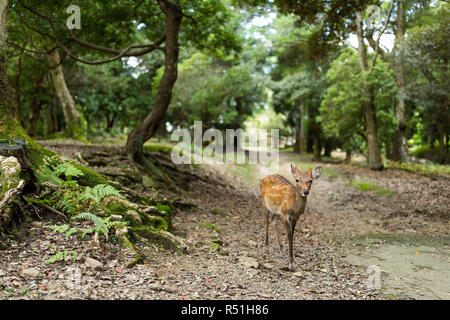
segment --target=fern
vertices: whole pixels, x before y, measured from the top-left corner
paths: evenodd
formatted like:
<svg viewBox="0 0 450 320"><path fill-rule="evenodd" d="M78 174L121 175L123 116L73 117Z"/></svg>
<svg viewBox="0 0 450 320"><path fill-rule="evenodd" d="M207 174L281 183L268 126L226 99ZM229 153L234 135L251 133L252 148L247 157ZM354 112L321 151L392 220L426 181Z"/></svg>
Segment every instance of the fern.
<svg viewBox="0 0 450 320"><path fill-rule="evenodd" d="M61 176L63 173L67 179L69 180L73 177L77 177L82 176L84 175L82 171L76 168L71 164L67 162L63 163L60 163L55 167L53 171L57 176Z"/></svg>
<svg viewBox="0 0 450 320"><path fill-rule="evenodd" d="M82 195L80 196L80 200L83 201L93 200L94 202L98 202L102 201L105 197L111 196L115 196L120 198L124 198L123 197L120 192L122 192L109 185L102 184L98 184L100 185L97 185L93 188L87 187Z"/></svg>
<svg viewBox="0 0 450 320"><path fill-rule="evenodd" d="M69 253L71 255L74 262L75 262L78 256L78 254L76 251L72 250L69 251L67 250L59 252L58 252L54 255L48 259L43 262L46 263L52 263L60 261L67 261L69 257Z"/></svg>
<svg viewBox="0 0 450 320"><path fill-rule="evenodd" d="M70 226L66 224L60 225L62 226L54 225L47 226L45 227L51 229L55 232L54 233L58 232L59 233L64 233L65 237L67 238L74 234L78 232L78 229L75 227L70 228Z"/></svg>
<svg viewBox="0 0 450 320"><path fill-rule="evenodd" d="M67 191L63 193L63 197L56 203L55 208L64 212L68 213L72 213L77 210L76 209L78 206L79 200L78 202L77 195L73 192L69 192Z"/></svg>
<svg viewBox="0 0 450 320"><path fill-rule="evenodd" d="M36 172L37 178L42 181L47 182L47 181L57 186L63 186L65 182L61 179L59 177L51 168L47 166L43 166L41 170L38 172Z"/></svg>
<svg viewBox="0 0 450 320"><path fill-rule="evenodd" d="M95 226L92 228L90 228L83 233L83 237L87 232L93 231L97 234L98 234L102 233L105 237L107 241L108 239L109 227L103 220L103 219L94 214L86 212L87 213L81 213L71 218L73 220L89 220L93 222Z"/></svg>

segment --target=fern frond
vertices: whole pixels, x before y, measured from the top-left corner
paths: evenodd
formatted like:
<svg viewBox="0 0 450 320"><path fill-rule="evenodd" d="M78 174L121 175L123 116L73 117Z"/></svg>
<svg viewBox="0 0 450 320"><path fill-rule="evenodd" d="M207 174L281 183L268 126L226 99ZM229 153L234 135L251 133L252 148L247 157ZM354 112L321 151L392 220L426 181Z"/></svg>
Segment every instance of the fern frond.
<svg viewBox="0 0 450 320"><path fill-rule="evenodd" d="M109 239L108 235L109 231L109 226L105 224L104 220L96 215L91 213L81 213L73 217L72 216L72 220L89 220L93 222L94 222L95 226L93 229L97 234L102 233L105 237L107 241ZM88 232L84 232L82 236L84 237L84 235Z"/></svg>
<svg viewBox="0 0 450 320"><path fill-rule="evenodd" d="M98 202L102 201L105 197L114 196L121 198L123 198L120 191L109 185L102 184L98 184L100 185L97 185L93 188L87 187L84 192L80 197L81 202L82 201L93 200L94 202Z"/></svg>
<svg viewBox="0 0 450 320"><path fill-rule="evenodd" d="M62 174L64 174L67 178L83 176L84 175L82 171L78 169L68 162L64 162L66 163L59 163L54 169L55 174L59 176Z"/></svg>

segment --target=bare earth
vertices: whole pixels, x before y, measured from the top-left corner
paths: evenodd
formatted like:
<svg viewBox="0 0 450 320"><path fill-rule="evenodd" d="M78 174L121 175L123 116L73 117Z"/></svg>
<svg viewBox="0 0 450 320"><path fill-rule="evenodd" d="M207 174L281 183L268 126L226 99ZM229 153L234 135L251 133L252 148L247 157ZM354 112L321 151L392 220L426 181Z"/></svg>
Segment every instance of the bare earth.
<svg viewBox="0 0 450 320"><path fill-rule="evenodd" d="M398 299L450 299L449 213L450 177L441 177L436 180L398 170L375 172L362 168L321 163L325 170L321 178L313 184L305 215L298 222L294 238L296 272L287 271L287 260L279 254L272 226L269 254L263 244L263 218L258 187L259 180L258 167L254 167L245 179L237 177L234 169L227 166L203 168L206 174L215 179L192 181L189 186L189 200L198 206L192 209L177 212L173 219L174 233L185 238L189 247L188 253L176 253L153 246L146 249L146 262L131 269L123 269L119 245L103 243L97 248L91 242L74 237L66 238L43 226L54 223L47 218L33 222L30 234L20 242L12 241L8 247L0 251L0 299ZM348 181L361 178L367 179L392 192L382 194L357 189ZM43 263L53 252L75 249L78 254L77 260L50 264ZM381 289L375 289L368 284L367 266L380 266ZM295 155L282 152L280 173L289 179L289 163ZM91 257L103 263L102 269L95 270L85 265L85 257ZM36 268L40 275L23 275L22 270ZM227 215L211 213L212 208ZM58 151L67 154L62 146ZM223 181L223 186L213 181ZM327 175L327 171L339 173ZM311 163L314 168L319 163Z"/></svg>

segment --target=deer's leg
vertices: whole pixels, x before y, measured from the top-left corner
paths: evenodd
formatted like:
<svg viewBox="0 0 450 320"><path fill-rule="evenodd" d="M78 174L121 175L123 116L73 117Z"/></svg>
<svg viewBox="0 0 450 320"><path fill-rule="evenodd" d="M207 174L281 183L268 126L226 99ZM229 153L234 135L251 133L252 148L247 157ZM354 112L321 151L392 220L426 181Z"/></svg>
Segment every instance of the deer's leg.
<svg viewBox="0 0 450 320"><path fill-rule="evenodd" d="M270 217L270 213L264 205L265 219L265 245L268 250L269 244L269 229Z"/></svg>
<svg viewBox="0 0 450 320"><path fill-rule="evenodd" d="M288 249L289 267L290 271L293 271L293 240L292 225L290 221L288 219L285 223L286 230L288 241Z"/></svg>
<svg viewBox="0 0 450 320"><path fill-rule="evenodd" d="M276 235L279 248L280 253L283 254L283 250L279 235L278 225L279 219L280 221L280 217L277 217L277 218L275 222Z"/></svg>

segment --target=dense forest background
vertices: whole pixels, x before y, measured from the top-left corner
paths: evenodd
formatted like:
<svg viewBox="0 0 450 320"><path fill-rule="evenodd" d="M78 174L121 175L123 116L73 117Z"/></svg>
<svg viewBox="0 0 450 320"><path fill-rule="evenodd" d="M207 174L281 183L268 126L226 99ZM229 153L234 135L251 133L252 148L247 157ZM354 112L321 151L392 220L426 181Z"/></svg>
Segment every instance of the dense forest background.
<svg viewBox="0 0 450 320"><path fill-rule="evenodd" d="M191 127L195 120L203 121L204 126L221 129L246 127L279 128L283 136L291 136L295 151L313 154L315 159L331 156L332 151L338 149L346 153L346 161L350 162L352 153L364 155L372 169L382 168L384 159L403 162L427 160L443 164L449 162L448 37L450 5L445 1L234 1L182 1L174 8L162 9L167 1L121 1L110 3L99 1L80 1L80 29L70 29L65 25L72 13L66 11L72 1L10 1L7 74L9 83L16 93L15 116L31 137L37 138L70 137L84 141L105 135L127 138L127 151L135 157L141 145L151 137L167 140L174 129ZM170 49L169 32L173 32L174 50ZM180 18L169 19L172 13Z"/></svg>

